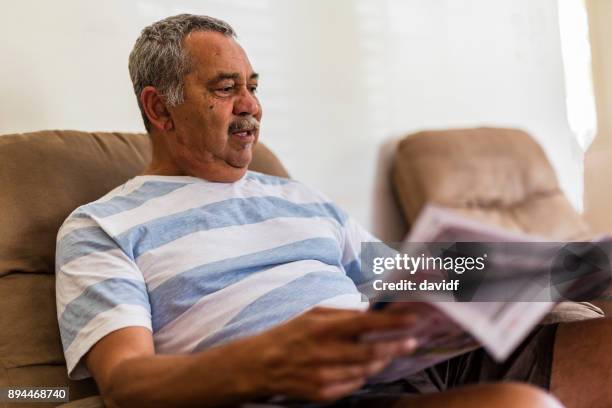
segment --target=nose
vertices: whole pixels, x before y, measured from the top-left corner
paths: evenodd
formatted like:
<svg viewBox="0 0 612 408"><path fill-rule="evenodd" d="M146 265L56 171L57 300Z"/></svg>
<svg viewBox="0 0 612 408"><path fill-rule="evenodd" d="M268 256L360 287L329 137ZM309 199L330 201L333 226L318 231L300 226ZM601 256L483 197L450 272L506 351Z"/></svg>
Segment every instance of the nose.
<svg viewBox="0 0 612 408"><path fill-rule="evenodd" d="M259 112L260 108L258 99L245 87L235 100L234 107L234 114L243 116L248 115L255 116Z"/></svg>

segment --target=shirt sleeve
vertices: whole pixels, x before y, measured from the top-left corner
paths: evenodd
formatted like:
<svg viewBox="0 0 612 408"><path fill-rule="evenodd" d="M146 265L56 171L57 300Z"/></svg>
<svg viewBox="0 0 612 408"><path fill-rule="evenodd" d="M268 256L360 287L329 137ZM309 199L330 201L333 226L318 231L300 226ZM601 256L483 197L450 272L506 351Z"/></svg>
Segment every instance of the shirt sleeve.
<svg viewBox="0 0 612 408"><path fill-rule="evenodd" d="M56 292L57 314L63 348L68 370L68 377L76 380L91 377L82 358L95 343L113 331L130 326L142 326L151 330L151 310L143 276L136 264L92 218L71 216L64 223L58 234L56 252Z"/></svg>
<svg viewBox="0 0 612 408"><path fill-rule="evenodd" d="M380 275L376 275L370 266L363 262L365 258L371 258L377 256L387 257L395 255L396 251L387 246L371 234L352 217L348 217L344 225L345 235L342 263L348 277L352 279L355 284L362 293L366 295L371 295L371 282L375 279L380 279Z"/></svg>

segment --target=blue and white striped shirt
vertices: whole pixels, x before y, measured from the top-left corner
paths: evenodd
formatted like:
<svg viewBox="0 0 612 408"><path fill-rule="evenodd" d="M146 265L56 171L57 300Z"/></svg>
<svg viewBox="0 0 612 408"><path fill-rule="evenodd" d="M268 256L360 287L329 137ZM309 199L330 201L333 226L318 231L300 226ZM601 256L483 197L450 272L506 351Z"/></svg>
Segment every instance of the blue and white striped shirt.
<svg viewBox="0 0 612 408"><path fill-rule="evenodd" d="M317 305L348 308L362 308L367 306L357 288L365 279L361 273L359 255L361 242L376 240L321 194L298 182L250 171L235 183L217 183L187 176L137 176L95 202L79 207L64 222L57 236L56 272L57 311L62 341L70 378L81 379L90 376L81 359L96 342L114 330L130 326L142 326L152 330L156 352L165 354L196 352L237 338L254 334L287 320Z"/></svg>

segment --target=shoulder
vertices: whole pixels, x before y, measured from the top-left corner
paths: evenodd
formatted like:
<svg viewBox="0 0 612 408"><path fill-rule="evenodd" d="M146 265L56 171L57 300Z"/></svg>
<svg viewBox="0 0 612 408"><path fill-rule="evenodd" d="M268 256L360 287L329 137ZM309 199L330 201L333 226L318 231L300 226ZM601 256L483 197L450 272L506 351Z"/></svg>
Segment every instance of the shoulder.
<svg viewBox="0 0 612 408"><path fill-rule="evenodd" d="M347 214L341 209L325 194L319 190L299 181L282 177L273 176L249 170L244 179L249 183L256 183L259 193L271 197L277 197L287 201L294 205L298 206L297 210L305 209L316 210L337 220L340 224L344 224L347 218Z"/></svg>
<svg viewBox="0 0 612 408"><path fill-rule="evenodd" d="M97 220L114 215L136 208L150 200L167 194L193 183L190 177L173 177L137 176L118 186L103 196L94 201L82 205L75 209L67 218L62 226L63 227L76 220L83 219L90 219Z"/></svg>
<svg viewBox="0 0 612 408"><path fill-rule="evenodd" d="M82 205L73 210L61 224L56 237L57 245L56 249L58 253L69 250L79 242L96 242L102 249L109 246L111 240L104 226L105 218L139 206L139 203L143 203L158 192L162 192L173 186L165 185L161 183L144 180L135 177L120 185L96 200ZM108 245L101 245L102 241Z"/></svg>

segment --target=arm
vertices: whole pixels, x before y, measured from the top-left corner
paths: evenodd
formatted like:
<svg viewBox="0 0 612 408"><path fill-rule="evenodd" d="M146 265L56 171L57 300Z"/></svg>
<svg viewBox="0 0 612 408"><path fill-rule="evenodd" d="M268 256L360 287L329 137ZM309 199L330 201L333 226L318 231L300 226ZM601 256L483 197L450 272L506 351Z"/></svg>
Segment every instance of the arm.
<svg viewBox="0 0 612 408"><path fill-rule="evenodd" d="M150 330L138 327L129 327L112 332L95 344L86 356L86 364L98 384L106 405L111 407L132 406L218 406L233 405L267 396L282 395L319 401L332 401L361 387L369 377L384 369L393 357L411 352L416 346L414 339L406 339L365 343L357 341L358 336L369 331L398 329L414 324L414 319L402 315L316 308L288 322L261 334L190 355L155 355Z"/></svg>
<svg viewBox="0 0 612 408"><path fill-rule="evenodd" d="M127 327L111 333L95 344L85 358L89 370L95 378L106 405L110 407L139 406L181 406L198 405L215 406L230 405L258 397L253 385L239 377L247 367L241 367L241 363L248 361L248 356L242 356L246 348L237 343L190 355L155 355L152 336L148 329L141 327Z"/></svg>

